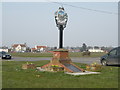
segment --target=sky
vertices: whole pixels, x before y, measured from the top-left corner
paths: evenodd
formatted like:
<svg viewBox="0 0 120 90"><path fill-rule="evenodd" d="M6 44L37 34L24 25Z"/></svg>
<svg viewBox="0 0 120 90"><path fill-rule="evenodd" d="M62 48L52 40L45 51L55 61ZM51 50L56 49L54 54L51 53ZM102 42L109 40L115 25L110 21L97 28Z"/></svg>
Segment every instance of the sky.
<svg viewBox="0 0 120 90"><path fill-rule="evenodd" d="M60 4L48 2L3 2L2 5L2 45L10 47L13 44L20 44L27 43L28 46L33 47L36 45L46 45L50 47L57 46L58 46L59 38L59 31L55 24L54 15L55 11L57 11L60 5ZM116 13L118 13L118 3L116 2L61 2L64 4L69 4L67 5L63 5L64 8L68 15L68 20L66 28L64 30L64 46L82 46L83 43L86 43L86 45L91 46L118 46L118 15L116 14L111 14L98 12L79 8L76 7L82 7L94 10L98 10ZM69 5L77 6L75 7L67 6Z"/></svg>

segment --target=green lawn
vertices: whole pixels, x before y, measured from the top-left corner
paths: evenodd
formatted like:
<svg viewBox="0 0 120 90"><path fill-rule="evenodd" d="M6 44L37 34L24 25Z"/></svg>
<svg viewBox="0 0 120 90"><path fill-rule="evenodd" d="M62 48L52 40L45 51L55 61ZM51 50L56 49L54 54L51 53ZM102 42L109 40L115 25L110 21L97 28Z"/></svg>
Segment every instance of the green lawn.
<svg viewBox="0 0 120 90"><path fill-rule="evenodd" d="M24 57L52 57L54 55L51 53L46 53L48 52L44 53L9 53L13 56ZM80 52L73 52L75 53L71 52L69 54L70 57L99 57L105 54L106 53L98 53L100 52L96 53L91 53L91 56L82 56L82 53Z"/></svg>
<svg viewBox="0 0 120 90"><path fill-rule="evenodd" d="M13 56L22 57L52 57L52 53L47 53L49 52L43 53L33 53L30 52L26 53L9 53Z"/></svg>
<svg viewBox="0 0 120 90"><path fill-rule="evenodd" d="M102 69L101 74L96 75L92 75L74 76L68 75L61 72L56 73L50 72L42 72L34 70L35 69L22 70L21 67L22 64L27 63L24 61L3 61L2 66L3 71L2 72L2 77L3 81L2 84L3 88L117 88L118 86L118 69L119 67L104 66ZM33 61L29 63L34 63L38 65L36 66L41 66L48 63L49 61L44 60L42 61ZM85 68L85 64L75 63L76 64L80 67ZM37 75L40 75L40 77L35 76Z"/></svg>

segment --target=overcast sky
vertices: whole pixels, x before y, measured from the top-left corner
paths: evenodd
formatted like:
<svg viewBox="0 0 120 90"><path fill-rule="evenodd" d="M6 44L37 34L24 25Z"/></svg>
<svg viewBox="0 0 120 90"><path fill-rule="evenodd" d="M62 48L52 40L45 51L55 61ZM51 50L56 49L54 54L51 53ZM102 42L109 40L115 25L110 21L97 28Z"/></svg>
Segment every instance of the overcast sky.
<svg viewBox="0 0 120 90"><path fill-rule="evenodd" d="M33 47L35 46L33 45L41 45L54 46L58 46L58 38L59 34L58 29L55 24L54 17L54 13L61 5L53 3L47 2L15 2L17 3L13 2L7 3L9 2L6 2L2 3L2 45L9 46L13 44L27 43L28 46ZM118 13L118 3L116 2L76 2L78 3L72 2L62 2L63 4L67 4L75 6L75 7L72 7L67 5L63 5L68 15L68 20L66 28L64 30L64 46L82 46L83 43L85 43L89 46L118 46L118 15L116 14L111 14L98 12L84 9L78 8L77 7L82 7L94 10L98 10L116 13Z"/></svg>

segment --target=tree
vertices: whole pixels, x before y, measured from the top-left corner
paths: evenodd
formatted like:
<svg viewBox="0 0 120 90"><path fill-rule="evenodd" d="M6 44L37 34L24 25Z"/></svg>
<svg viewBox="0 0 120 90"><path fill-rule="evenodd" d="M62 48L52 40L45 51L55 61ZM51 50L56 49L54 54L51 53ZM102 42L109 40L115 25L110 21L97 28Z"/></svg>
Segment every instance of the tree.
<svg viewBox="0 0 120 90"><path fill-rule="evenodd" d="M99 46L94 46L94 49L99 49Z"/></svg>
<svg viewBox="0 0 120 90"><path fill-rule="evenodd" d="M82 46L82 51L87 51L87 46L84 42Z"/></svg>

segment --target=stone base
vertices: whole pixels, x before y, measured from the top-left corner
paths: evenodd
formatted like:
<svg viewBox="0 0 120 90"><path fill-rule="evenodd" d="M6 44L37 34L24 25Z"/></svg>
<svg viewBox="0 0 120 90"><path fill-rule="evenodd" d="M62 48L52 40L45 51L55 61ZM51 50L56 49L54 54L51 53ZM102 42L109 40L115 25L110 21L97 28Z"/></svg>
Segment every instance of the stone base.
<svg viewBox="0 0 120 90"><path fill-rule="evenodd" d="M58 50L54 50L53 53L53 57L51 61L49 61L51 62L41 67L42 68L46 69L50 69L52 65L57 65L59 67L65 68L63 70L67 72L75 72L69 68L64 65L67 64L75 68L81 70L79 71L84 72L84 70L80 68L74 64L73 64L71 59L70 58L68 54L68 50L64 49L56 49Z"/></svg>

